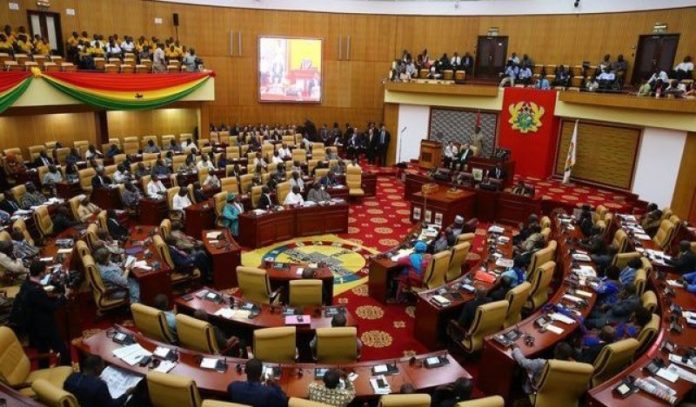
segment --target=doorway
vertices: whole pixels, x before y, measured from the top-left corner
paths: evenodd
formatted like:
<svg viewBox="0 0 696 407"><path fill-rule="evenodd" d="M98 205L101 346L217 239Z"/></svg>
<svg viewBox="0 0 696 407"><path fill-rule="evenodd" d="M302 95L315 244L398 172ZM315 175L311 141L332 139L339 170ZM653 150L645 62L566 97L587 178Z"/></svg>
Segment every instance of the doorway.
<svg viewBox="0 0 696 407"><path fill-rule="evenodd" d="M58 55L63 55L63 48L62 33L60 21L60 13L44 11L29 10L27 11L30 30L32 38L37 34L48 39L51 50L51 54Z"/></svg>
<svg viewBox="0 0 696 407"><path fill-rule="evenodd" d="M655 34L653 35L641 35L639 38L632 77L632 84L639 84L643 78L649 78L657 68L669 73L673 66L679 39L679 34Z"/></svg>
<svg viewBox="0 0 696 407"><path fill-rule="evenodd" d="M476 54L475 77L482 78L490 78L497 77L499 72L503 71L505 66L508 42L508 36L479 36L477 43Z"/></svg>

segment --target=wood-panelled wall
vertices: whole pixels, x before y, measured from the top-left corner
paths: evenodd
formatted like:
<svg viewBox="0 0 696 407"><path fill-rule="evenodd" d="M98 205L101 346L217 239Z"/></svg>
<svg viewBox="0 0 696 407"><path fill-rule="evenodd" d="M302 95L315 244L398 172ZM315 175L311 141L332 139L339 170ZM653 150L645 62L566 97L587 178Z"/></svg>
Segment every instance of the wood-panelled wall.
<svg viewBox="0 0 696 407"><path fill-rule="evenodd" d="M197 124L197 109L189 108L168 108L149 111L115 111L107 113L107 119L109 126L109 136L112 138L121 138L131 136L158 135L159 136L166 134L192 133Z"/></svg>
<svg viewBox="0 0 696 407"><path fill-rule="evenodd" d="M96 143L96 126L94 112L80 113L51 114L28 116L0 116L0 145L3 149L14 147L21 147L26 160L29 156L28 147L34 145L42 145L49 141L60 141L64 146L72 147L74 141L86 140L90 143Z"/></svg>
<svg viewBox="0 0 696 407"><path fill-rule="evenodd" d="M641 133L641 129L605 125L597 123L587 123L579 122L576 151L576 163L572 172L573 178L623 189L630 190L634 171L634 166ZM563 174L568 149L574 128L575 121L563 121L557 154L555 171L558 176Z"/></svg>
<svg viewBox="0 0 696 407"><path fill-rule="evenodd" d="M61 21L65 39L73 31L97 32L107 35L112 33L166 37L173 36L172 13L179 13L179 36L183 43L193 46L206 65L217 72L216 102L209 109L213 122L239 123L300 122L308 117L318 123L349 122L362 126L369 120L380 121L383 117L383 89L381 82L386 75L391 61L405 49L411 50L414 54L427 47L431 56L438 56L445 52L474 52L478 34L483 36L492 25L500 28L500 34L509 36L509 52L527 53L538 63L578 63L584 60L597 61L606 53L614 55L621 53L632 63L639 35L650 33L655 22L666 22L670 32L681 33L677 55L678 61L688 54L696 54L696 31L692 28L696 17L696 8L630 13L592 15L431 17L339 14L238 9L174 4L142 0L52 0L50 10L61 13ZM324 38L324 102L320 105L259 104L257 100L257 38L261 35L310 36ZM0 24L27 25L26 9L35 9L35 0L13 0L20 3L20 11L11 11L6 7L0 7ZM229 57L231 32L242 32L242 56ZM350 35L351 49L348 61L338 61L338 41ZM65 14L66 7L75 9L75 17ZM158 26L153 23L155 17L162 18L164 23Z"/></svg>
<svg viewBox="0 0 696 407"><path fill-rule="evenodd" d="M681 162L671 206L674 212L682 219L687 220L692 224L696 223L696 175L696 144L696 133L690 132L687 136L686 142L681 159Z"/></svg>

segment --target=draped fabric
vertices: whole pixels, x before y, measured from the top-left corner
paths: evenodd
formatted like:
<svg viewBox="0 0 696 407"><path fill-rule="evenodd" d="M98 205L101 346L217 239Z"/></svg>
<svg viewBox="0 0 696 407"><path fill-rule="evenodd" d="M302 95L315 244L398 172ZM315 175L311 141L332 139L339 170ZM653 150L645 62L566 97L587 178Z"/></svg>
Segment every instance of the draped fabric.
<svg viewBox="0 0 696 407"><path fill-rule="evenodd" d="M31 82L32 78L31 73L27 72L8 72L0 74L0 113L1 113L11 106L26 90Z"/></svg>
<svg viewBox="0 0 696 407"><path fill-rule="evenodd" d="M130 110L158 108L181 99L199 89L214 73L190 73L153 75L127 74L113 75L98 73L70 73L48 72L41 74L43 78L56 89L86 104L109 110Z"/></svg>

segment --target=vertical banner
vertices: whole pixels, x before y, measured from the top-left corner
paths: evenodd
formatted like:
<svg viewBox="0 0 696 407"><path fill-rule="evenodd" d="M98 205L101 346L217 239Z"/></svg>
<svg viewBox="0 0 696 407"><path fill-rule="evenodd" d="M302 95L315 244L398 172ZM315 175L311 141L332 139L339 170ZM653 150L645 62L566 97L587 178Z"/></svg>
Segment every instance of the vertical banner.
<svg viewBox="0 0 696 407"><path fill-rule="evenodd" d="M521 175L542 178L551 176L554 162L556 142L560 120L554 116L557 91L553 90L540 90L532 88L505 88L500 119L499 147L510 149L512 158L515 162L515 172Z"/></svg>

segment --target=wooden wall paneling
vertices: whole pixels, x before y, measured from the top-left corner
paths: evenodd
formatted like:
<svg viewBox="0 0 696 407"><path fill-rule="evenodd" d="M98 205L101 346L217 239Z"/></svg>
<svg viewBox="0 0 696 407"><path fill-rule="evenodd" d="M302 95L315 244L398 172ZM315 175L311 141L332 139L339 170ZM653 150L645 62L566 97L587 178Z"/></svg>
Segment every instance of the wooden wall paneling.
<svg viewBox="0 0 696 407"><path fill-rule="evenodd" d="M109 133L112 138L120 138L132 136L157 135L170 134L191 133L198 124L197 108L165 108L147 111L111 111L107 113L107 117L109 125Z"/></svg>
<svg viewBox="0 0 696 407"><path fill-rule="evenodd" d="M640 141L640 129L607 125L609 124L580 122L578 129L576 161L572 174L573 178L627 190L631 189L637 149ZM563 175L565 159L574 127L575 120L563 120L561 127L561 134L557 150L555 175Z"/></svg>
<svg viewBox="0 0 696 407"><path fill-rule="evenodd" d="M28 157L28 146L43 144L48 141L58 141L71 148L75 140L86 140L92 144L96 144L96 126L95 117L93 112L79 113L49 114L30 116L0 116L0 128L3 132L0 136L0 150L16 147L21 148L24 156Z"/></svg>
<svg viewBox="0 0 696 407"><path fill-rule="evenodd" d="M397 147L398 139L400 135L400 130L398 127L399 105L397 104L386 103L384 106L384 112L383 121L387 129L391 134L391 138L387 154L387 164L394 164L396 161Z"/></svg>
<svg viewBox="0 0 696 407"><path fill-rule="evenodd" d="M693 175L696 174L696 133L690 132L687 137L681 160L681 162L673 196L671 206L674 212L682 219L690 219L691 222L696 222L696 213L689 213L696 203L692 201L696 198L695 192L696 190L696 177Z"/></svg>

